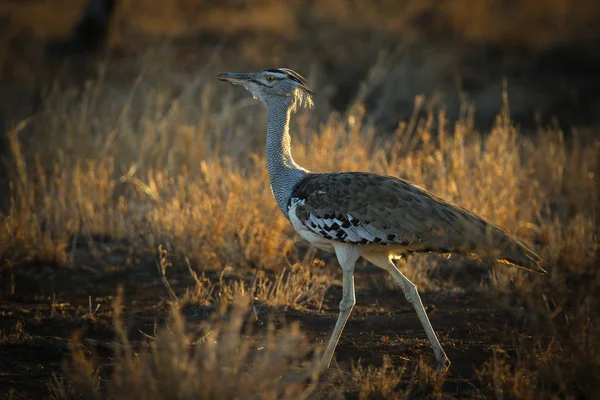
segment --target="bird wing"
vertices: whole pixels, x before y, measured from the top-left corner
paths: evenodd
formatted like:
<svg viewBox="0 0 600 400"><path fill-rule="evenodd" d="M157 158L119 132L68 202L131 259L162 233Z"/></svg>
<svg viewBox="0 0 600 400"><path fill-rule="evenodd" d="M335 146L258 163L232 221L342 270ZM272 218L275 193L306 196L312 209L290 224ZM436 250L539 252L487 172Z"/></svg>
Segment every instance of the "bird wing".
<svg viewBox="0 0 600 400"><path fill-rule="evenodd" d="M375 244L400 246L409 252L435 251L439 252L474 253L483 258L493 258L530 269L539 263L539 257L515 238L494 224L468 210L450 203L431 193L402 179L370 173L354 172L310 174L297 185L292 194L290 203L295 205L295 215L306 228L323 238L335 241L362 245Z"/></svg>

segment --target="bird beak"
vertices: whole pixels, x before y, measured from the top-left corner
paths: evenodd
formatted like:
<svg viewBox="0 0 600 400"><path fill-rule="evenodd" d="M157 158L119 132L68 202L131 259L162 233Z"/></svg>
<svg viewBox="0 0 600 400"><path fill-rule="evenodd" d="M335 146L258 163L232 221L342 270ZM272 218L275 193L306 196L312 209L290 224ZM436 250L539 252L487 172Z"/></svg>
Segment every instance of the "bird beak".
<svg viewBox="0 0 600 400"><path fill-rule="evenodd" d="M229 82L235 84L241 84L250 80L251 79L249 74L239 73L222 73L218 75L218 79L222 81Z"/></svg>

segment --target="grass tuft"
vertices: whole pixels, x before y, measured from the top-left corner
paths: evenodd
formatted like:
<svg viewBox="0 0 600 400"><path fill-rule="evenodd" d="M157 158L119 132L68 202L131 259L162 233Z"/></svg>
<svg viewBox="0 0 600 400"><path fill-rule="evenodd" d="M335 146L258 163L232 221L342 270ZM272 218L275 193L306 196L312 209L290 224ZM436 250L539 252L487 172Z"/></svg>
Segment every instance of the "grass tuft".
<svg viewBox="0 0 600 400"><path fill-rule="evenodd" d="M56 376L50 390L54 399L99 398L128 399L134 394L138 398L167 399L171 398L186 399L260 398L269 399L304 399L313 391L316 362L307 357L310 347L296 325L276 331L271 324L261 338L248 336L246 324L249 302L247 296L236 297L230 306L225 306L204 325L196 327L190 323L186 323L176 307L172 308L166 326L158 331L155 337L141 348L134 348L128 339L120 311L122 304L119 296L113 306L115 330L117 334L116 353L112 365L99 365L94 359L87 356L84 346L77 339L73 342L72 359L68 366L66 380Z"/></svg>

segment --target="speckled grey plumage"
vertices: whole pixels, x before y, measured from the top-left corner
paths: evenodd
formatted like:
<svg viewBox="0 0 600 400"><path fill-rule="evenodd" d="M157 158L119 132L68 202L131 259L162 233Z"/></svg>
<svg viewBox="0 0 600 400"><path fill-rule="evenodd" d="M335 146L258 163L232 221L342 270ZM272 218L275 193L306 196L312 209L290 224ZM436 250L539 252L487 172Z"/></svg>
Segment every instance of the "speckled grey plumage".
<svg viewBox="0 0 600 400"><path fill-rule="evenodd" d="M291 153L291 139L289 133L289 122L291 110L286 98L279 101L271 101L267 107L268 122L266 152L267 162L272 191L276 201L280 209L289 220L287 205L293 190L302 179L307 175L307 171L296 164Z"/></svg>
<svg viewBox="0 0 600 400"><path fill-rule="evenodd" d="M540 258L531 250L501 228L468 210L450 203L435 195L404 180L394 177L362 172L310 174L298 184L292 194L292 198L304 200L295 210L297 218L311 231L334 241L364 245L396 246L400 253L427 252L474 254L484 259L497 260L517 265L523 268L538 271Z"/></svg>

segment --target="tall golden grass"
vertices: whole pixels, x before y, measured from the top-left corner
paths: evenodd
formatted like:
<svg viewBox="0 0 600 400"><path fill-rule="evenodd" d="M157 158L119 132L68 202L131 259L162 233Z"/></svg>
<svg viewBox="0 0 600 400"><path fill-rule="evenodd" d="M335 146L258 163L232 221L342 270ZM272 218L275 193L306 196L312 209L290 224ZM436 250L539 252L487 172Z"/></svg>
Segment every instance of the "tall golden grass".
<svg viewBox="0 0 600 400"><path fill-rule="evenodd" d="M293 244L297 239L271 199L262 148L265 117L262 109L243 100L232 100L230 88L220 87L220 94L209 79L195 93L173 98L155 88L134 87L122 99L101 88L102 82L88 85L81 93L51 93L44 111L31 119L22 121L7 132L10 153L5 160L11 174L11 207L3 213L1 259L15 263L33 260L66 264L68 243L78 237L93 240L95 236L106 236L154 251L160 244L180 259L187 257L201 270L217 270L230 266L277 270L291 265L298 260ZM588 265L595 249L594 236L598 142L590 135L573 132L567 141L559 129L540 129L537 134L522 136L511 123L508 113L502 111L493 130L484 136L475 131L468 116L452 124L441 114L410 120L391 135L378 134L364 120L364 109L357 104L345 115L334 114L320 125L304 110L298 116L293 142L296 161L315 171L361 170L401 176L475 211L537 245L547 267L556 267L566 256L570 269Z"/></svg>

